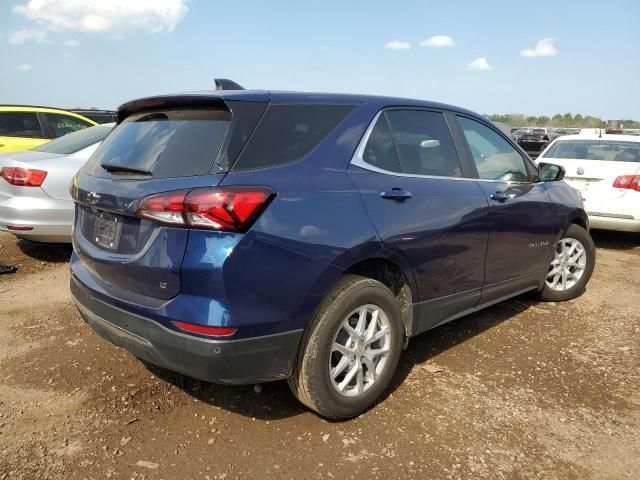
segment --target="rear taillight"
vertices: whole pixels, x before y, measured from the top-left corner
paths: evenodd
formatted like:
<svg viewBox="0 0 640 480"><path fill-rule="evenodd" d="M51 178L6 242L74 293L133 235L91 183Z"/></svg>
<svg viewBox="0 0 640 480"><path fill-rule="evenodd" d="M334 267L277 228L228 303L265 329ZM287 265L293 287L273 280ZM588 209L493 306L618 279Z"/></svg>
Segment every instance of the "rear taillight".
<svg viewBox="0 0 640 480"><path fill-rule="evenodd" d="M185 225L185 221L183 214L185 209L184 204L188 190L179 191L157 194L143 199L137 212L138 216L151 219L158 222L176 225Z"/></svg>
<svg viewBox="0 0 640 480"><path fill-rule="evenodd" d="M219 188L200 188L162 193L150 196L143 199L137 211L139 217L153 220L160 223L191 228L208 229L222 231L242 232L248 230L256 219L264 209L274 195L273 191L265 187L221 187Z"/></svg>
<svg viewBox="0 0 640 480"><path fill-rule="evenodd" d="M640 192L640 175L625 175L623 176L619 176L614 180L613 185L614 188L618 188L634 190Z"/></svg>
<svg viewBox="0 0 640 480"><path fill-rule="evenodd" d="M18 167L3 167L0 171L0 176L6 180L9 183L16 186L40 187L44 181L47 175L47 171Z"/></svg>

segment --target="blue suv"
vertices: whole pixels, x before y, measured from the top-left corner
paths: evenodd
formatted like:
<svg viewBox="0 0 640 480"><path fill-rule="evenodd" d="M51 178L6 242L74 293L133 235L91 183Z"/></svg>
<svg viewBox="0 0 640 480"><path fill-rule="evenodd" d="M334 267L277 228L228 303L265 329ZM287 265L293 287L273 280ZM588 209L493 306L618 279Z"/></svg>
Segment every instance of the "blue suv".
<svg viewBox="0 0 640 480"><path fill-rule="evenodd" d="M233 90L151 97L126 103L118 110L118 124L75 178L71 189L76 205L71 266L71 292L84 319L98 334L147 362L206 381L237 385L286 379L300 402L327 418L348 418L371 406L387 389L407 339L444 323L528 291L536 291L542 300L560 301L574 298L583 292L594 268L595 250L579 193L561 181L565 171L555 164L533 164L524 152L486 118L456 107L423 101L369 96Z"/></svg>

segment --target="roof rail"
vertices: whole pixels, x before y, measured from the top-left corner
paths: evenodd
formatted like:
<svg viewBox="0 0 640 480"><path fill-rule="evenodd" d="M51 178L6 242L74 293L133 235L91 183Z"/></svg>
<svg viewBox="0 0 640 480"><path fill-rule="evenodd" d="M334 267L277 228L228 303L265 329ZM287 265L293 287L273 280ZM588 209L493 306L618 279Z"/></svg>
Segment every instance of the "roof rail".
<svg viewBox="0 0 640 480"><path fill-rule="evenodd" d="M219 79L214 79L216 90L246 90L242 86L235 82L231 80L227 79Z"/></svg>

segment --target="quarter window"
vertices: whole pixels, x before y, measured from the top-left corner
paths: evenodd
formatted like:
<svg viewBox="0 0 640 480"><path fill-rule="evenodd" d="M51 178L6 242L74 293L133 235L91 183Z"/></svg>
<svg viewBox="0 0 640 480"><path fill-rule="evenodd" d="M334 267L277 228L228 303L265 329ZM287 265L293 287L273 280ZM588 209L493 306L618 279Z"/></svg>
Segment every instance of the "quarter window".
<svg viewBox="0 0 640 480"><path fill-rule="evenodd" d="M45 138L42 131L36 112L2 112L0 115L0 136L30 138Z"/></svg>
<svg viewBox="0 0 640 480"><path fill-rule="evenodd" d="M327 137L344 119L354 107L350 105L297 104L299 105L275 104L268 107L264 115L233 168L234 171L264 168L291 163L305 157Z"/></svg>
<svg viewBox="0 0 640 480"><path fill-rule="evenodd" d="M60 114L53 114L49 113L45 115L53 132L54 139L73 132L92 126L90 123L72 116Z"/></svg>
<svg viewBox="0 0 640 480"><path fill-rule="evenodd" d="M507 181L526 182L530 180L523 157L513 146L495 131L481 123L465 117L458 117L458 121L464 133L473 157L480 179Z"/></svg>

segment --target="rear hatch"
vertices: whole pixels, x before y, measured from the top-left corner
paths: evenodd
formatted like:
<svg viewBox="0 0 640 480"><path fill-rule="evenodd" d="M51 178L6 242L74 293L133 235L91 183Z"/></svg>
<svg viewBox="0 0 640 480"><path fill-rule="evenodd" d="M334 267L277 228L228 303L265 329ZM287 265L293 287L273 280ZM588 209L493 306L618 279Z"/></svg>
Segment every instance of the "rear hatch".
<svg viewBox="0 0 640 480"><path fill-rule="evenodd" d="M224 101L213 96L203 97L183 96L158 98L125 104L119 112L121 122L102 143L74 180L73 193L77 205L74 229L74 249L97 283L159 299L171 299L180 292L180 269L188 238L188 229L158 223L138 216L136 212L145 197L165 192L184 191L199 187L214 187L219 184L254 128L267 104L262 102Z"/></svg>
<svg viewBox="0 0 640 480"><path fill-rule="evenodd" d="M603 199L619 198L624 196L627 190L613 187L614 182L618 176L635 175L640 174L640 142L624 142L613 140L575 140L557 141L544 152L539 161L562 165L566 171L565 180L568 184L591 197Z"/></svg>

